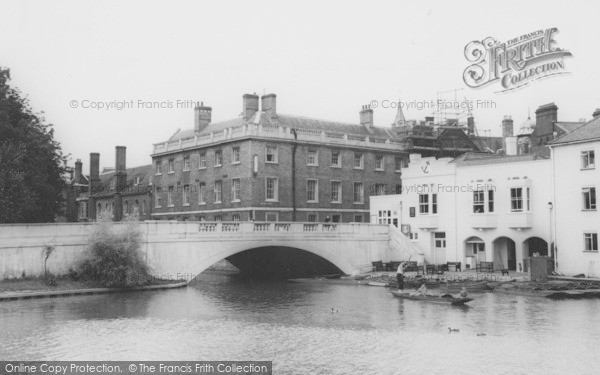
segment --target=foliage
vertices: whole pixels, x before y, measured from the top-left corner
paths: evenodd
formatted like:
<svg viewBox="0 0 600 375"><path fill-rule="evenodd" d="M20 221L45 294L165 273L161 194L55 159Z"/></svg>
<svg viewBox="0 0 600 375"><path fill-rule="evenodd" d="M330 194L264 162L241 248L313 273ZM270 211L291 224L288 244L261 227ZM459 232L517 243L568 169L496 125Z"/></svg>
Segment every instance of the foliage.
<svg viewBox="0 0 600 375"><path fill-rule="evenodd" d="M112 223L109 213L102 213L90 234L89 243L90 258L83 262L79 271L79 276L85 280L92 280L106 287L114 287L129 288L147 284L150 280L149 269L141 252L142 234L138 224L138 219L135 215L127 217L123 223Z"/></svg>
<svg viewBox="0 0 600 375"><path fill-rule="evenodd" d="M22 97L21 92L7 84L10 80L10 70L0 68L0 223L17 223L52 222L62 207L64 182L62 177L66 170L66 158L62 153L59 143L54 140L54 131L51 124L46 124L42 114L35 114L30 107L28 97Z"/></svg>

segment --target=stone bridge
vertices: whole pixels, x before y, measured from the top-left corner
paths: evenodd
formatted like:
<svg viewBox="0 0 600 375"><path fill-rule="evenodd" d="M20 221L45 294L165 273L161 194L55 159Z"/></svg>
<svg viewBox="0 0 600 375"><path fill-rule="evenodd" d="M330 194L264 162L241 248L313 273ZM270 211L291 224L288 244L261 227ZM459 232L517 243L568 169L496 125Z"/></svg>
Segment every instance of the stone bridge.
<svg viewBox="0 0 600 375"><path fill-rule="evenodd" d="M241 263L251 263L253 258L247 256L242 259L239 255L251 251L272 257L285 250L295 250L326 261L345 274L356 274L368 269L372 261L404 260L415 247L394 226L360 223L248 222L201 222L147 221L140 223L144 239L142 251L156 276L190 279L224 258L236 259ZM55 250L47 259L48 270L55 274L64 274L87 256L86 245L93 223L63 223L58 224L16 224L0 225L0 278L13 278L42 275L44 270L45 246L53 246ZM116 227L125 224L115 222Z"/></svg>

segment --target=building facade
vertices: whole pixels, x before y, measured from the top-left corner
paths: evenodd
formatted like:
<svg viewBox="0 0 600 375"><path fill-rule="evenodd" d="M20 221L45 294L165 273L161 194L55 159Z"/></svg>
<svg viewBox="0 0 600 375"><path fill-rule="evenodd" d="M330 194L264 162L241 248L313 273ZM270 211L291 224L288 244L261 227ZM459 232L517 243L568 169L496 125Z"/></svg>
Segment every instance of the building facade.
<svg viewBox="0 0 600 375"><path fill-rule="evenodd" d="M528 257L536 255L551 255L548 245L551 241L550 211L548 204L551 200L551 193L548 187L551 170L550 160L534 155L508 156L502 155L466 153L457 158L434 158L411 154L409 166L403 172L403 185L402 194L371 198L371 222L397 225L425 254L425 262L429 264L445 264L449 262L461 262L463 269L472 269L482 262L493 262L494 269L524 270Z"/></svg>
<svg viewBox="0 0 600 375"><path fill-rule="evenodd" d="M563 136L551 143L553 176L551 184L553 192L554 208L553 217L556 242L558 271L567 274L583 274L589 277L600 277L600 255L598 241L598 237L600 233L600 216L597 203L597 193L600 186L600 170L596 162L600 149L600 109L593 113L594 119L586 123L570 133Z"/></svg>
<svg viewBox="0 0 600 375"><path fill-rule="evenodd" d="M152 219L162 219L224 221L305 221L358 222L369 221L369 196L394 192L401 187L401 169L407 162L407 154L403 152L398 139L386 129L373 126L373 109L363 107L359 114L360 124L349 124L288 115L278 113L275 94L264 95L260 98L256 95L243 95L243 112L239 118L212 124L212 108L201 105L195 109L195 128L178 132L166 142L155 144L152 158L154 170Z"/></svg>

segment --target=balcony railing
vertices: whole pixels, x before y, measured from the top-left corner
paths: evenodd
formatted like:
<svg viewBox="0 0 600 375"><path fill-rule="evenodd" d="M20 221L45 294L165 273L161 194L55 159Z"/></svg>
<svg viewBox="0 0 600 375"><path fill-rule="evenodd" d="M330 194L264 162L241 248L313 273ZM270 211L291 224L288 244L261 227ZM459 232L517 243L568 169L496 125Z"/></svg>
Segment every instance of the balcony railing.
<svg viewBox="0 0 600 375"><path fill-rule="evenodd" d="M508 216L508 227L515 229L526 229L532 227L532 216L530 212L511 212Z"/></svg>
<svg viewBox="0 0 600 375"><path fill-rule="evenodd" d="M491 213L479 213L470 215L471 227L475 229L492 229L497 228L498 224L498 218L497 214Z"/></svg>
<svg viewBox="0 0 600 375"><path fill-rule="evenodd" d="M418 228L426 230L430 230L438 228L439 224L439 216L435 215L421 215L417 217L417 224Z"/></svg>
<svg viewBox="0 0 600 375"><path fill-rule="evenodd" d="M282 139L295 139L290 127L274 125L265 126L254 124L247 124L242 126L227 128L223 130L200 136L196 136L169 142L170 141L159 143L153 145L153 154L158 154L181 150L201 146L232 139L237 139L252 136L256 137ZM381 149L398 150L400 145L399 141L393 139L372 137L322 131L318 130L297 129L297 140L307 141L324 142L348 146L365 146L376 147Z"/></svg>

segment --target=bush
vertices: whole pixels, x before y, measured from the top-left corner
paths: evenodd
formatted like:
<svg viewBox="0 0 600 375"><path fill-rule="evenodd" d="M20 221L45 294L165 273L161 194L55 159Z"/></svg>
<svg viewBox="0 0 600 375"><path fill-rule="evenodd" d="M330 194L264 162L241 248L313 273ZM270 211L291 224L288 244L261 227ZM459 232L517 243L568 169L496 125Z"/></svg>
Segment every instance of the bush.
<svg viewBox="0 0 600 375"><path fill-rule="evenodd" d="M113 224L107 214L102 216L95 225L89 238L88 248L91 257L82 263L79 272L81 278L95 281L106 287L130 288L148 284L150 280L149 269L141 252L142 234L138 224L137 216L127 217L122 224Z"/></svg>

